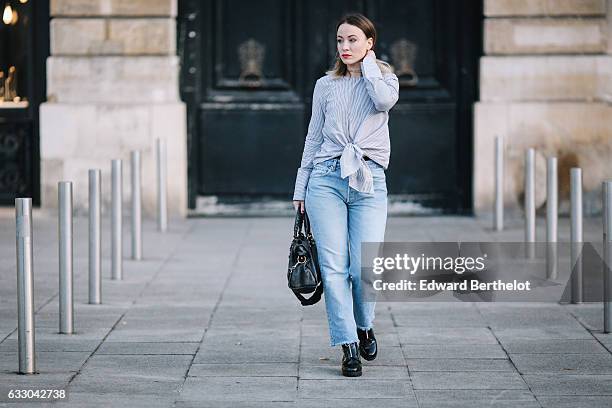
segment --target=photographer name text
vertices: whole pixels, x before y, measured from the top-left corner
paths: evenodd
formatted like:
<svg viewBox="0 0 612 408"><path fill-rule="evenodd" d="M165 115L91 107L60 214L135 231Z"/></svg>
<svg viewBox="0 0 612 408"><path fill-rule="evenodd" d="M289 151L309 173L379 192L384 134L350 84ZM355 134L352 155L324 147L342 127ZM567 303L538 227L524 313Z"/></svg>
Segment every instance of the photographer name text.
<svg viewBox="0 0 612 408"><path fill-rule="evenodd" d="M373 281L373 286L376 291L442 291L446 290L453 291L488 291L492 290L497 291L527 291L531 290L531 281L520 281L514 280L511 282L506 282L499 280L488 282L483 282L476 279L467 280L460 282L439 282L435 280L431 280L423 279L418 281L404 280L396 282L385 282L381 279Z"/></svg>

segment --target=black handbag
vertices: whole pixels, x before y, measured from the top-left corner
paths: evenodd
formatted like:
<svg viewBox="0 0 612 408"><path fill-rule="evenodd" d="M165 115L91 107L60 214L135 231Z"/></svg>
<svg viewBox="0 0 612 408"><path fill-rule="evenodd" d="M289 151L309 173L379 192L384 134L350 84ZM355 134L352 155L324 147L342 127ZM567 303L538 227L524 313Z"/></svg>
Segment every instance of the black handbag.
<svg viewBox="0 0 612 408"><path fill-rule="evenodd" d="M317 252L316 244L310 228L310 222L305 211L303 215L298 208L295 220L293 240L290 247L288 269L287 277L288 281L288 285L303 306L312 305L319 301L323 292L323 286ZM313 294L308 298L304 297L303 294Z"/></svg>

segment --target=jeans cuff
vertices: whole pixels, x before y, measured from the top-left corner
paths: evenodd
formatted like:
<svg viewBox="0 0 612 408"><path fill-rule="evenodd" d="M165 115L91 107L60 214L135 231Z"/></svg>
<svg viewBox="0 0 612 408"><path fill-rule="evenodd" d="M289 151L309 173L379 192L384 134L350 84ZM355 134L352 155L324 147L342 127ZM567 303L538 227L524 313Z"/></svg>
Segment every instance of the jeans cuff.
<svg viewBox="0 0 612 408"><path fill-rule="evenodd" d="M345 344L354 343L358 342L358 339L356 335L354 339L344 340L340 340L340 341L332 339L331 339L330 343L331 347L333 347Z"/></svg>

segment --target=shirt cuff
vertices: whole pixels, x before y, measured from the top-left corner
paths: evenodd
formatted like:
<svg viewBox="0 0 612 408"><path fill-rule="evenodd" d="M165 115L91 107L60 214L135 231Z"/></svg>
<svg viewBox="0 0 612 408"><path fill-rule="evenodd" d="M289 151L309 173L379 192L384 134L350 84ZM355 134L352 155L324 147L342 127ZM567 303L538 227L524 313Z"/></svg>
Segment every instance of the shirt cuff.
<svg viewBox="0 0 612 408"><path fill-rule="evenodd" d="M361 63L361 68L363 76L367 78L382 78L383 76L381 71L377 63L375 58L370 54L363 59Z"/></svg>
<svg viewBox="0 0 612 408"><path fill-rule="evenodd" d="M293 200L305 200L305 195L308 182L310 177L310 173L312 172L312 168L302 168L300 167L297 173L295 186L294 191Z"/></svg>

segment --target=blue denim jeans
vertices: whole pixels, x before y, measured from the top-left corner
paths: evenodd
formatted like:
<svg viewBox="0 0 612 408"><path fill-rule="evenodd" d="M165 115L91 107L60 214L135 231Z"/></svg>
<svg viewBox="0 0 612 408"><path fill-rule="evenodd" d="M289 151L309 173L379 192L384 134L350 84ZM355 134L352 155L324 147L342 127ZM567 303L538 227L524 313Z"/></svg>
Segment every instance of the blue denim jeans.
<svg viewBox="0 0 612 408"><path fill-rule="evenodd" d="M305 205L311 224L317 247L324 287L325 302L329 326L331 346L354 342L358 341L356 328L367 330L373 326L375 302L364 302L361 293L361 242L384 242L387 213L387 192L384 168L371 160L366 161L373 174L374 193L362 193L349 187L349 178L342 179L340 175L340 163L338 159L330 159L314 165L307 187Z"/></svg>

